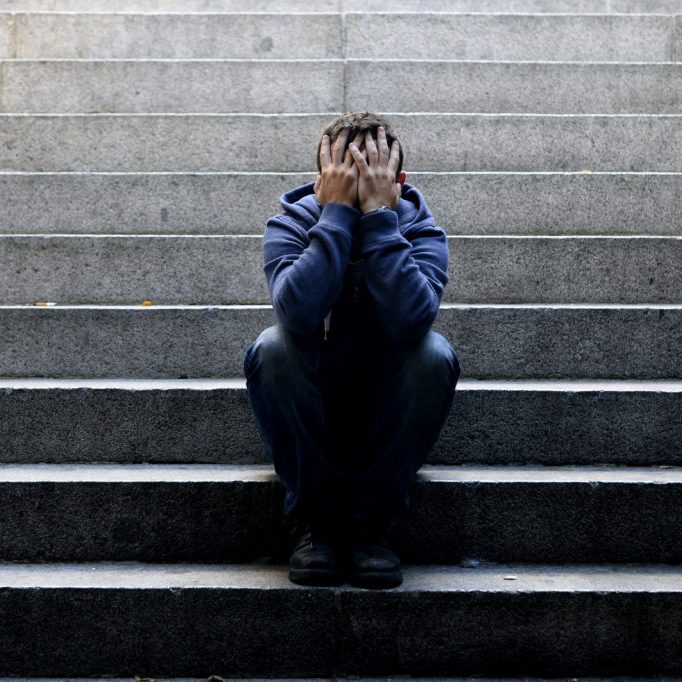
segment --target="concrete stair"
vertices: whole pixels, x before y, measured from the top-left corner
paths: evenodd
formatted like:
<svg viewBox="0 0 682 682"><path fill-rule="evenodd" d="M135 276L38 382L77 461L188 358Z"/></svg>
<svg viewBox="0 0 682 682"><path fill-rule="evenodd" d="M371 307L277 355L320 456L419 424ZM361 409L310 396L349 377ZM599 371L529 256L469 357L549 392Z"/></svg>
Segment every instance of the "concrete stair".
<svg viewBox="0 0 682 682"><path fill-rule="evenodd" d="M391 0L215 0L0 0L0 468L0 675L57 678L143 676L302 677L467 675L576 677L673 675L682 672L682 231L682 0L423 0L413 7ZM406 564L404 585L387 591L298 587L286 579L291 536L282 516L283 491L264 452L246 394L242 363L245 349L274 320L262 272L262 230L283 191L314 178L314 149L322 127L344 109L387 111L405 146L408 181L420 188L449 239L451 277L435 327L450 339L462 360L463 376L444 430L413 486L413 508L392 536Z"/></svg>

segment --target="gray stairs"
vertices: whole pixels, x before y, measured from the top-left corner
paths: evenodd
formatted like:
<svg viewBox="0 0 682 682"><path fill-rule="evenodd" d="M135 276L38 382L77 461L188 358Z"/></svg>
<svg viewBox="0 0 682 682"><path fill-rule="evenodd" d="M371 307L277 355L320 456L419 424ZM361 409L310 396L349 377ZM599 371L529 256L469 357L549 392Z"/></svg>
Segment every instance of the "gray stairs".
<svg viewBox="0 0 682 682"><path fill-rule="evenodd" d="M424 0L410 7L393 0L250 0L184 0L0 0L0 494L0 677L292 677L477 675L573 677L679 675L682 670L682 102L682 0ZM282 517L283 491L261 444L245 391L242 365L245 349L263 328L274 323L261 268L262 230L283 191L313 178L314 151L322 126L342 111L362 108L388 113L405 145L407 178L422 190L449 239L451 277L435 327L450 339L462 359L463 376L442 435L413 485L413 508L393 534L405 563L405 582L396 589L306 588L287 581L290 538Z"/></svg>

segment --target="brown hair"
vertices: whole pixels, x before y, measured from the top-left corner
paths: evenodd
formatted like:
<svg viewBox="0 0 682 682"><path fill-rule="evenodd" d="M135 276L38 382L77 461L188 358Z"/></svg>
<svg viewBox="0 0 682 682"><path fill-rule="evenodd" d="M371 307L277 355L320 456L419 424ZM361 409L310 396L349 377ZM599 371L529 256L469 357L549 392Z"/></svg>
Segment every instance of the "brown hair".
<svg viewBox="0 0 682 682"><path fill-rule="evenodd" d="M378 126L383 126L386 132L387 142L390 150L393 141L398 139L394 132L390 123L385 119L376 114L365 111L345 113L329 124L322 132L317 148L317 157L316 157L318 172L321 172L320 153L323 134L329 135L332 146L342 129L349 128L350 130L343 152L359 133L370 131L376 140ZM403 168L403 147L401 142L399 148L399 162L396 174L396 179Z"/></svg>

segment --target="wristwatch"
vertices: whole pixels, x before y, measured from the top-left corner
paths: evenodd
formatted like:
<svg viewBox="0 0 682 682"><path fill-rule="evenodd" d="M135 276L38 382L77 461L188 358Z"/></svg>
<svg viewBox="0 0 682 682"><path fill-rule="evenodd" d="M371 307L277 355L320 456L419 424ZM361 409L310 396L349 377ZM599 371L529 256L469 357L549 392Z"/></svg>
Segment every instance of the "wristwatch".
<svg viewBox="0 0 682 682"><path fill-rule="evenodd" d="M393 210L390 206L384 205L382 205L364 214L363 218L364 217L384 211L388 211Z"/></svg>

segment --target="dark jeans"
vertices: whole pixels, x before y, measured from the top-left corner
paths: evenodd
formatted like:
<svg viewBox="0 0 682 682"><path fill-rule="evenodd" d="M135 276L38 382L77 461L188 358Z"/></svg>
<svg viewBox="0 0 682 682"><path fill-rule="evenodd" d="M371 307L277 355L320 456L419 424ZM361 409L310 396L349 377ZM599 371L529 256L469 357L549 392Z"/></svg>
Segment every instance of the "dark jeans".
<svg viewBox="0 0 682 682"><path fill-rule="evenodd" d="M308 519L322 513L362 516L372 514L395 518L409 509L409 487L417 470L421 467L435 442L449 412L460 370L456 353L444 337L432 330L411 344L378 346L358 339L331 340L294 335L279 324L264 330L247 350L244 365L249 397L267 452L286 491L284 512L289 518Z"/></svg>

